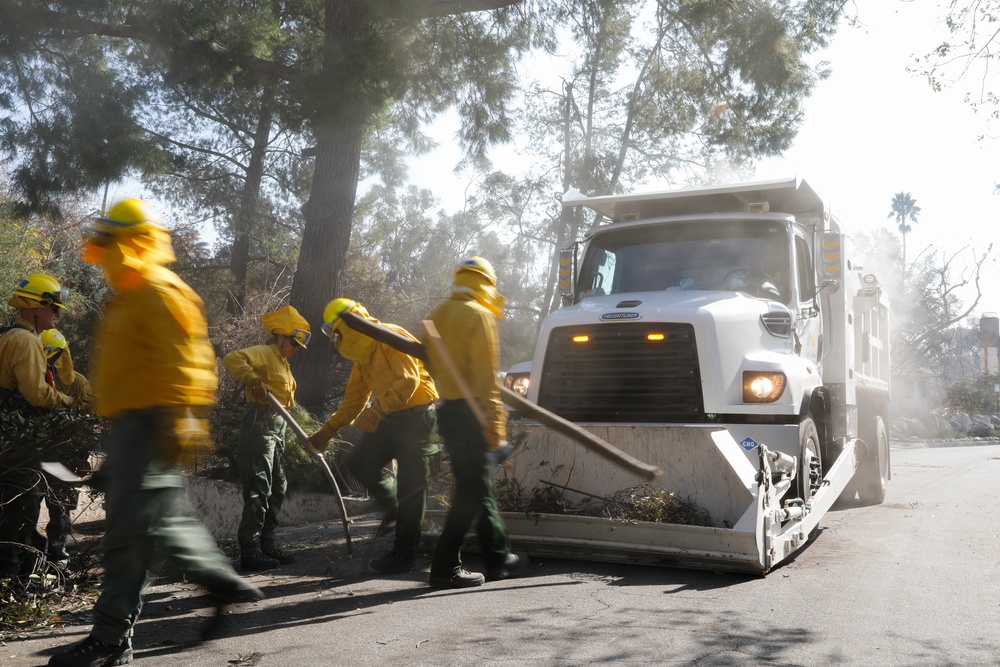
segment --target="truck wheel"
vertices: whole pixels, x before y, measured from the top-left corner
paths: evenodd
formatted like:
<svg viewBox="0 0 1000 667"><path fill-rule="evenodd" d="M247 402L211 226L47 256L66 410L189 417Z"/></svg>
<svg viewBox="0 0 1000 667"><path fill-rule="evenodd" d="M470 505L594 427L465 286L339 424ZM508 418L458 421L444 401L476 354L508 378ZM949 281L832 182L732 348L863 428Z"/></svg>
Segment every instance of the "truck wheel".
<svg viewBox="0 0 1000 667"><path fill-rule="evenodd" d="M865 505L878 505L884 501L890 472L890 464L889 441L884 419L880 415L875 417L875 427L872 434L864 440L868 448L868 455L859 468L857 475L857 488L860 501Z"/></svg>
<svg viewBox="0 0 1000 667"><path fill-rule="evenodd" d="M804 502L809 501L818 490L822 482L822 462L820 450L820 442L818 430L812 417L807 417L800 424L800 466L797 476L797 488L799 496Z"/></svg>

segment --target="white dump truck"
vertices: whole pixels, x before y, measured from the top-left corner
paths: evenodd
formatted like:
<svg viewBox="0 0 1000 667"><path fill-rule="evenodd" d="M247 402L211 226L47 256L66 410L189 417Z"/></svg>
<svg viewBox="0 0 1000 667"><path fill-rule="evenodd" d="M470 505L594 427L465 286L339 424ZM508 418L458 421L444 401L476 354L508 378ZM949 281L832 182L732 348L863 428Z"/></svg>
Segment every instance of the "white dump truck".
<svg viewBox="0 0 1000 667"><path fill-rule="evenodd" d="M522 438L515 455L497 474L498 484L526 495L559 499L559 509L503 512L514 548L536 555L621 561L764 574L816 535L819 520L838 498L857 495L863 504L882 503L889 478L889 304L878 280L850 257L843 228L814 190L801 180L792 179L639 194L587 197L567 192L562 205L590 209L599 221L565 256L564 305L543 320L531 365L509 372L506 386L524 391L528 399L663 472L652 486L690 502L701 519L694 525L573 514L564 508L590 504L640 484L635 477L553 431L528 419L511 431Z"/></svg>

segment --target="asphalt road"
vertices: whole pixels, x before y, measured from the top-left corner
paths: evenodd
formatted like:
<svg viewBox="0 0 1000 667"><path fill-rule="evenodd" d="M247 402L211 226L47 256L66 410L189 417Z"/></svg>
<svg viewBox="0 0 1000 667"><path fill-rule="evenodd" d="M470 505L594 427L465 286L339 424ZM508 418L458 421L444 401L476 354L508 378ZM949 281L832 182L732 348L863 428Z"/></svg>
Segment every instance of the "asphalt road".
<svg viewBox="0 0 1000 667"><path fill-rule="evenodd" d="M380 577L362 573L364 557L372 547L373 519L354 526L354 557L348 559L338 524L283 529L288 544L300 554L299 563L284 570L252 577L269 595L265 601L232 609L232 634L215 642L195 643L205 609L198 588L172 580L153 587L136 632L136 663L145 666L310 666L455 665L552 666L597 664L731 666L837 665L930 667L997 664L1000 659L1000 571L999 563L1000 445L939 447L892 443L893 477L885 504L877 507L840 507L826 515L817 539L764 578L712 573L566 561L533 561L524 577L465 591L436 591L426 587L424 572ZM0 646L1 665L43 665L54 651L81 639L89 628L85 613L57 632ZM383 537L373 546L376 554L388 544ZM480 564L472 555L467 564L474 568Z"/></svg>

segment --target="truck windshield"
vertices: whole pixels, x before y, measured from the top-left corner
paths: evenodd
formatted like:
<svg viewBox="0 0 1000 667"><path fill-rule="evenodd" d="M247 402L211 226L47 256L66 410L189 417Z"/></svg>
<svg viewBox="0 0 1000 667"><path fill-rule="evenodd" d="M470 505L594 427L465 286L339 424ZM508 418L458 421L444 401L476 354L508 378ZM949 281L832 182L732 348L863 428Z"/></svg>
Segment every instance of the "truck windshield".
<svg viewBox="0 0 1000 667"><path fill-rule="evenodd" d="M583 262L578 288L581 297L661 290L719 290L740 291L754 296L788 302L789 296L790 255L788 234L784 226L774 221L701 221L665 224L596 235L589 247Z"/></svg>

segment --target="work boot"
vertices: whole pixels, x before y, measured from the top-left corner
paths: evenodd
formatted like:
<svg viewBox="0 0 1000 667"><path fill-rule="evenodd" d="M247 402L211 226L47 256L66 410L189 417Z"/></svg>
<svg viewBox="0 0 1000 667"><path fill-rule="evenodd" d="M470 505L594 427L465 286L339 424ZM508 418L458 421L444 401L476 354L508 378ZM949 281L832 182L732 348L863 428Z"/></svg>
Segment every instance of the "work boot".
<svg viewBox="0 0 1000 667"><path fill-rule="evenodd" d="M528 559L526 555L520 555L509 553L499 565L487 568L486 581L498 581L519 575L528 564Z"/></svg>
<svg viewBox="0 0 1000 667"><path fill-rule="evenodd" d="M49 667L101 667L125 665L131 663L133 658L133 651L130 639L126 638L120 645L107 644L90 635L84 640L66 651L53 655L48 662Z"/></svg>
<svg viewBox="0 0 1000 667"><path fill-rule="evenodd" d="M264 598L264 593L250 582L234 574L222 575L217 582L207 586L211 603L215 606L215 613L202 627L201 636L203 640L217 639L225 634L232 622L225 617L225 608L232 604L258 601Z"/></svg>
<svg viewBox="0 0 1000 667"><path fill-rule="evenodd" d="M241 570L245 572L251 572L264 571L277 568L282 564L278 559L265 555L263 552L259 551L242 556L241 561Z"/></svg>
<svg viewBox="0 0 1000 667"><path fill-rule="evenodd" d="M408 572L414 567L415 559L414 555L408 555L393 551L379 558L369 561L369 566L378 573L386 574Z"/></svg>
<svg viewBox="0 0 1000 667"><path fill-rule="evenodd" d="M447 589L466 588L479 586L483 584L485 580L483 574L470 572L464 569L459 569L458 571L450 575L441 576L431 575L429 582L432 588L441 589Z"/></svg>
<svg viewBox="0 0 1000 667"><path fill-rule="evenodd" d="M289 565L295 562L295 556L289 553L284 551L276 546L262 546L261 552L267 557L276 560L281 565Z"/></svg>

